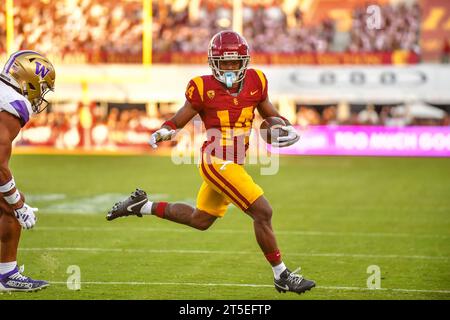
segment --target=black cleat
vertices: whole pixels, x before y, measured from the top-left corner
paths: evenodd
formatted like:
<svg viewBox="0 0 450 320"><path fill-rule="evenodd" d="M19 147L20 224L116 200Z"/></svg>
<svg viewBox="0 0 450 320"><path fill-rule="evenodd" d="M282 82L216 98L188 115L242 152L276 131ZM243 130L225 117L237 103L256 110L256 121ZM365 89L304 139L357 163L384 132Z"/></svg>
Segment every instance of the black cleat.
<svg viewBox="0 0 450 320"><path fill-rule="evenodd" d="M311 289L315 286L315 282L311 280L307 280L297 273L300 269L300 268L292 272L287 269L281 274L278 280L274 279L275 288L279 293L289 291L294 292L300 294Z"/></svg>
<svg viewBox="0 0 450 320"><path fill-rule="evenodd" d="M144 190L136 189L128 198L115 204L112 208L107 214L106 219L109 221L113 220L119 217L134 215L139 217L143 217L140 211L143 205L148 202L147 194Z"/></svg>

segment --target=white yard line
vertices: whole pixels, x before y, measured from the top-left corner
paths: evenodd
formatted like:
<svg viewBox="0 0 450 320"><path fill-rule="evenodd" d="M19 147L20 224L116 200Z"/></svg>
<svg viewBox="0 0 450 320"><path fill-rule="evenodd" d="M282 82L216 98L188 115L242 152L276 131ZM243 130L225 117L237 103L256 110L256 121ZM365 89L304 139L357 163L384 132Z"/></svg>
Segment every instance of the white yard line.
<svg viewBox="0 0 450 320"><path fill-rule="evenodd" d="M72 251L87 252L95 252L142 253L167 254L173 253L178 254L213 254L236 255L249 255L256 254L256 252L238 251L203 250L177 250L155 249L128 249L112 248L66 247L45 247L41 248L37 247L31 247L29 248L19 248L23 251L55 251L68 252ZM362 258L376 258L399 259L437 260L449 261L450 257L442 256L432 256L410 255L389 255L367 254L330 253L285 253L289 256L314 257L339 257Z"/></svg>
<svg viewBox="0 0 450 320"><path fill-rule="evenodd" d="M181 282L112 282L90 281L82 282L81 281L81 285L113 285L150 286L154 285L169 286L208 286L239 287L269 288L273 288L273 285L257 284L246 284L224 283L203 283ZM314 290L318 289L331 290L354 291L368 291L372 292L383 291L405 292L428 293L435 293L450 294L450 290L426 290L410 289L388 288L372 289L361 287L351 287L329 286L318 286L314 288ZM51 284L62 284L66 285L67 282L54 281L50 281Z"/></svg>
<svg viewBox="0 0 450 320"><path fill-rule="evenodd" d="M427 238L432 238L445 239L450 238L450 235L442 235L403 233L388 233L340 232L312 231L287 231L277 230L274 232L278 235L294 235L317 236L337 236L341 237L344 236L367 237L396 237ZM35 230L50 231L66 231L83 232L81 231L90 232L94 231L105 232L116 232L122 230L138 232L163 232L186 233L196 231L189 228L184 229L180 228L158 228L144 227L140 228L102 227L64 227L38 226ZM210 232L226 234L253 234L253 230L250 228L247 230L234 230L226 229L212 230Z"/></svg>

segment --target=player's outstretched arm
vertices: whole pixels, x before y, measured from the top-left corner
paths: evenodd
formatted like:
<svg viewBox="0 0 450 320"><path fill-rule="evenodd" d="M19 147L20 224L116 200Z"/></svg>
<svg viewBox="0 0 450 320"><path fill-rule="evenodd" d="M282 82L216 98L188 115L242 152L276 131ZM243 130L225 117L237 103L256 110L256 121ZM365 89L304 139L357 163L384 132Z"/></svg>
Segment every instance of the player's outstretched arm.
<svg viewBox="0 0 450 320"><path fill-rule="evenodd" d="M300 138L300 136L295 129L288 120L279 114L279 113L267 97L265 100L258 105L258 111L262 118L273 117L277 117L281 118L285 121L286 125L280 128L288 132L287 136L282 136L277 138L278 142L273 142L272 145L276 147L286 147L291 145L297 142Z"/></svg>
<svg viewBox="0 0 450 320"><path fill-rule="evenodd" d="M175 115L163 123L160 129L153 133L150 139L149 143L153 148L157 148L157 144L158 142L170 140L175 133L177 129L181 129L198 113L193 107L189 101L185 101L183 107L179 109Z"/></svg>
<svg viewBox="0 0 450 320"><path fill-rule="evenodd" d="M12 150L12 142L19 132L21 128L18 119L11 115L5 112L0 112L0 195L9 206L14 213L19 222L24 229L30 229L36 224L36 218L34 212L38 209L32 208L25 203L23 197L17 188L13 177L9 167L9 162Z"/></svg>

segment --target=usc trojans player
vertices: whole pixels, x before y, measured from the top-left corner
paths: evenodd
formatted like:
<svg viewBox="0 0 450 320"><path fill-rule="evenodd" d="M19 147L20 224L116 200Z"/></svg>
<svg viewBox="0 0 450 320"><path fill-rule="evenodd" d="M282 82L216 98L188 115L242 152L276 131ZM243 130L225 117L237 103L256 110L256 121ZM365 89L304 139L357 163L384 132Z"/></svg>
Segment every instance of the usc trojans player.
<svg viewBox="0 0 450 320"><path fill-rule="evenodd" d="M185 95L186 99L184 106L157 131L151 136L150 143L155 149L158 142L170 140L177 129L183 128L195 115L199 114L207 130L207 138L202 147L202 157L199 169L203 182L198 193L196 208L180 203L153 202L149 201L145 192L138 189L127 199L114 205L107 215L107 220L111 220L124 216L135 215L140 217L151 214L201 230L206 230L220 217L224 216L229 204L232 203L252 218L257 241L266 258L273 268L275 288L280 292L290 291L300 293L315 287L315 282L304 278L300 275L287 269L282 260L271 224L272 209L264 195L261 187L256 184L243 166L255 109L265 118L274 116L283 118L288 125L282 128L289 133L271 144L280 147L288 146L298 141L299 135L286 119L279 114L269 100L267 79L262 71L248 68L249 60L249 48L245 39L236 32L223 31L213 36L209 44L208 59L213 74L194 78L188 84Z"/></svg>

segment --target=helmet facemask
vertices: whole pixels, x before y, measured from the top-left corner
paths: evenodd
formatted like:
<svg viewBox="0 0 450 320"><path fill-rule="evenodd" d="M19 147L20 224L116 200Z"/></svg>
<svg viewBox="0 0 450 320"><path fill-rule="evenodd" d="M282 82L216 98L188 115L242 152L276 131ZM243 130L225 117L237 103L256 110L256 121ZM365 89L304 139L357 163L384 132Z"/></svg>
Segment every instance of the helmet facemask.
<svg viewBox="0 0 450 320"><path fill-rule="evenodd" d="M248 67L250 56L248 55L240 55L236 52L226 52L221 56L214 56L210 54L208 57L208 61L211 68L213 72L213 76L219 81L225 84L227 88L231 88L235 83L239 83L244 79L246 71ZM226 69L220 69L220 61L231 61L240 61L240 68L232 70Z"/></svg>
<svg viewBox="0 0 450 320"><path fill-rule="evenodd" d="M39 82L40 90L37 91L40 92L37 97L33 98L33 96L36 96L37 92L32 83L28 83L28 85L24 84L25 90L22 92L24 92L24 96L29 100L32 106L33 112L37 114L42 112L43 111L48 107L49 103L44 97L48 92L53 91L53 88L49 87L48 83L44 80L40 80ZM35 91L35 93L34 94L31 92Z"/></svg>

